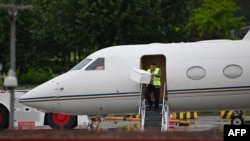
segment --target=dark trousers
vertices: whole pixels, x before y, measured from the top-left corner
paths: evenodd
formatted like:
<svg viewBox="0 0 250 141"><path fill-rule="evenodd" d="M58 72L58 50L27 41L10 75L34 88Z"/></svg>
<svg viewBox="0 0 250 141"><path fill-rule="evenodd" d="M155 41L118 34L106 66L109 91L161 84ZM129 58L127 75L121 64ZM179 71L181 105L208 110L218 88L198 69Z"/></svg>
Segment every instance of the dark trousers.
<svg viewBox="0 0 250 141"><path fill-rule="evenodd" d="M150 106L152 106L153 104L152 100L151 99L150 95L153 91L154 97L155 100L154 101L154 109L158 109L159 107L159 100L160 92L160 88L156 88L152 85L148 85L146 89L145 94L146 99Z"/></svg>

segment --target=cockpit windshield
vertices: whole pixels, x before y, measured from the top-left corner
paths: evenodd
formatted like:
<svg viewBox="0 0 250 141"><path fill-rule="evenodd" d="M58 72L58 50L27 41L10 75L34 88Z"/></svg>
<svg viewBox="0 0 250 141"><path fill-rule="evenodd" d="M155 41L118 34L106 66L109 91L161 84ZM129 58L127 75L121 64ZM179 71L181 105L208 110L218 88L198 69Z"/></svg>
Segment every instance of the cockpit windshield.
<svg viewBox="0 0 250 141"><path fill-rule="evenodd" d="M83 60L72 68L71 70L79 70L88 64L92 59L85 59Z"/></svg>
<svg viewBox="0 0 250 141"><path fill-rule="evenodd" d="M104 58L98 58L89 65L86 69L86 70L90 71L88 70L104 70L105 68L105 62Z"/></svg>

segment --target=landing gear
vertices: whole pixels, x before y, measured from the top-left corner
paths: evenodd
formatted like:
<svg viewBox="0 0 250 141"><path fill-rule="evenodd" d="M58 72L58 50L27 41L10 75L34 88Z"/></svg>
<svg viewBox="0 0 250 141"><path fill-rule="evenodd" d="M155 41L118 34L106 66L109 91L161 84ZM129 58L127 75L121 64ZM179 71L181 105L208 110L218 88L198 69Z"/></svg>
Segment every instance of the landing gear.
<svg viewBox="0 0 250 141"><path fill-rule="evenodd" d="M103 122L102 117L96 116L92 116L90 117L91 123L89 125L90 130L97 130L101 122L102 120ZM95 124L93 123L98 122Z"/></svg>
<svg viewBox="0 0 250 141"><path fill-rule="evenodd" d="M243 111L239 110L235 110L232 118L231 119L231 125L245 125L245 122L243 116Z"/></svg>

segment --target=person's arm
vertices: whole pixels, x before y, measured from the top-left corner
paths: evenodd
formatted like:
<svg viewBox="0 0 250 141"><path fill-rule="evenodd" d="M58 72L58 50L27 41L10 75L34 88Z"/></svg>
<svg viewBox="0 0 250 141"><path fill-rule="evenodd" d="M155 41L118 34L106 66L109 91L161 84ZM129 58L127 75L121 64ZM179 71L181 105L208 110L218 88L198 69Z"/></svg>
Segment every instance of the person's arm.
<svg viewBox="0 0 250 141"><path fill-rule="evenodd" d="M161 77L162 75L161 69L160 71L159 69L158 74L155 74L152 76L157 77Z"/></svg>

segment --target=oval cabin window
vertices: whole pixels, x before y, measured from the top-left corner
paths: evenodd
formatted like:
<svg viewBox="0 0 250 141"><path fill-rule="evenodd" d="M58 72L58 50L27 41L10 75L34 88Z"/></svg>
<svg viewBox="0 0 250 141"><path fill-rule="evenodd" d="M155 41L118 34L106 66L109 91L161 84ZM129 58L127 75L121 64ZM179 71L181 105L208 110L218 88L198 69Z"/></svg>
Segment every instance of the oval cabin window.
<svg viewBox="0 0 250 141"><path fill-rule="evenodd" d="M226 66L223 71L224 75L229 78L237 78L241 76L243 72L243 69L238 65L233 64Z"/></svg>
<svg viewBox="0 0 250 141"><path fill-rule="evenodd" d="M199 80L205 77L206 73L205 69L202 67L198 66L194 66L192 67L187 70L187 74L188 78L192 79L193 80Z"/></svg>

